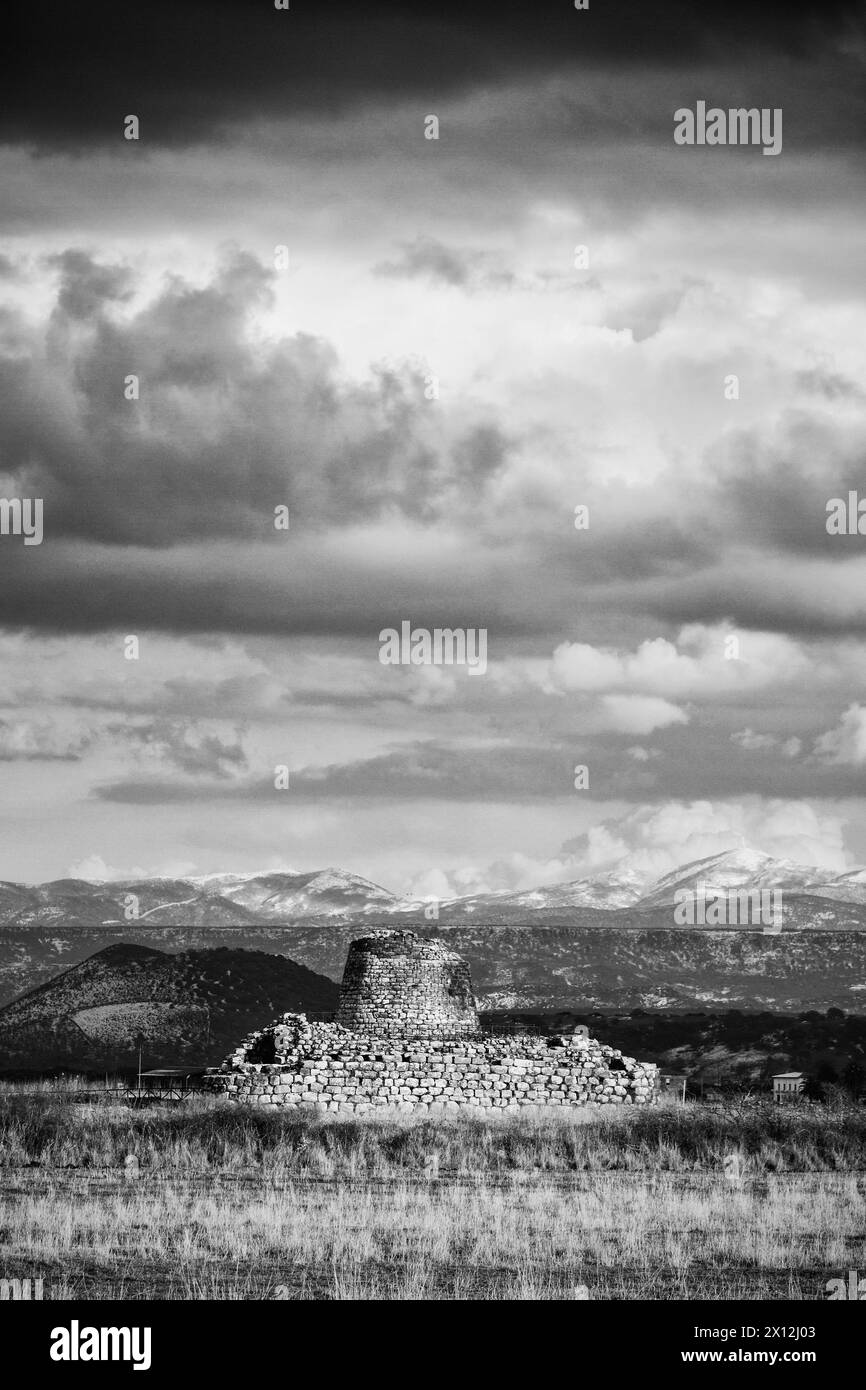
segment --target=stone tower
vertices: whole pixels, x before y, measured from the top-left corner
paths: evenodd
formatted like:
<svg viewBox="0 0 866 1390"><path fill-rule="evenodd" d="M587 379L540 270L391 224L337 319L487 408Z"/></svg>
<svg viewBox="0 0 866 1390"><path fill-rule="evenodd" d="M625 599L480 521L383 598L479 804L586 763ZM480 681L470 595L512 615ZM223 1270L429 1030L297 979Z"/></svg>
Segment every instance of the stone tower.
<svg viewBox="0 0 866 1390"><path fill-rule="evenodd" d="M409 931L382 931L351 942L343 977L336 1022L352 1031L376 1037L431 1038L479 1032L480 1026L467 963L437 940L421 938Z"/></svg>

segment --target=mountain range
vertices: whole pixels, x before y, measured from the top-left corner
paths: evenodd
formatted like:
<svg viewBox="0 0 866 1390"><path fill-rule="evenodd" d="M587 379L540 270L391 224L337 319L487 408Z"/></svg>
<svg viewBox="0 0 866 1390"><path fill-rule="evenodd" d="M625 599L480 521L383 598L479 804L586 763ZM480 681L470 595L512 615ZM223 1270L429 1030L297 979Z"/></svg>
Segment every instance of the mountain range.
<svg viewBox="0 0 866 1390"><path fill-rule="evenodd" d="M33 886L0 881L0 927L93 927L125 924L232 926L279 923L320 918L424 916L425 901L399 896L365 878L335 869L312 872L221 873L181 879L158 878L105 881L63 879ZM866 867L835 875L743 848L685 864L653 881L628 867L564 883L526 890L485 893L445 899L437 904L439 915L451 919L495 920L516 915L538 920L578 907L614 913L627 909L642 912L674 905L676 891L694 889L702 882L712 889L775 889L813 901L816 918L827 911L827 902L866 906Z"/></svg>

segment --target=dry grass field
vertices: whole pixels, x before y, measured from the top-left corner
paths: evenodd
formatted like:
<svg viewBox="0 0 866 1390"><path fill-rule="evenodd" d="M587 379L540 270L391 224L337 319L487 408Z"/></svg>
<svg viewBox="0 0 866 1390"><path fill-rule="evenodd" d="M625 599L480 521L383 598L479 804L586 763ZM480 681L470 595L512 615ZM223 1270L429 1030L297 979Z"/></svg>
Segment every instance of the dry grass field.
<svg viewBox="0 0 866 1390"><path fill-rule="evenodd" d="M825 1299L827 1280L866 1266L866 1112L838 1104L781 1109L747 1100L726 1109L696 1105L550 1115L431 1119L389 1116L355 1120L252 1112L202 1097L172 1109L72 1103L52 1084L38 1090L6 1086L0 1092L0 1277L43 1278L44 1298L285 1299ZM730 1154L739 1154L739 1180L731 1174Z"/></svg>

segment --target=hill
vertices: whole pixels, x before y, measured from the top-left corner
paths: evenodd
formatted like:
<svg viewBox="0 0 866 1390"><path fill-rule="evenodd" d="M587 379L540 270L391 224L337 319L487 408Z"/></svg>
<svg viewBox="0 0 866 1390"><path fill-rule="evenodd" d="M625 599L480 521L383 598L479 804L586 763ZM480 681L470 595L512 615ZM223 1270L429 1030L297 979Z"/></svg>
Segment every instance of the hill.
<svg viewBox="0 0 866 1390"><path fill-rule="evenodd" d="M170 954L142 944L118 943L105 948L0 1009L0 1067L57 1065L61 1063L120 1065L137 1059L140 1038L146 1066L175 1061L193 1064L220 1060L229 1046L263 1020L286 1011L326 1012L335 1009L339 990L334 982L284 957L263 952L223 947Z"/></svg>

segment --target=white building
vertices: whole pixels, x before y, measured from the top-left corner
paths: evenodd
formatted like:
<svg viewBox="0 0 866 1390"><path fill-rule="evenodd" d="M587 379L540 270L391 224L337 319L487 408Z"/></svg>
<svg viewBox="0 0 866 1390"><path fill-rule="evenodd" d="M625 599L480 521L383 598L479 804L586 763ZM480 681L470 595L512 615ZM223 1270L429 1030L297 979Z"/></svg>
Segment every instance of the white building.
<svg viewBox="0 0 866 1390"><path fill-rule="evenodd" d="M775 1104L797 1099L802 1091L805 1083L805 1078L803 1072L791 1072L773 1075L773 1095Z"/></svg>

